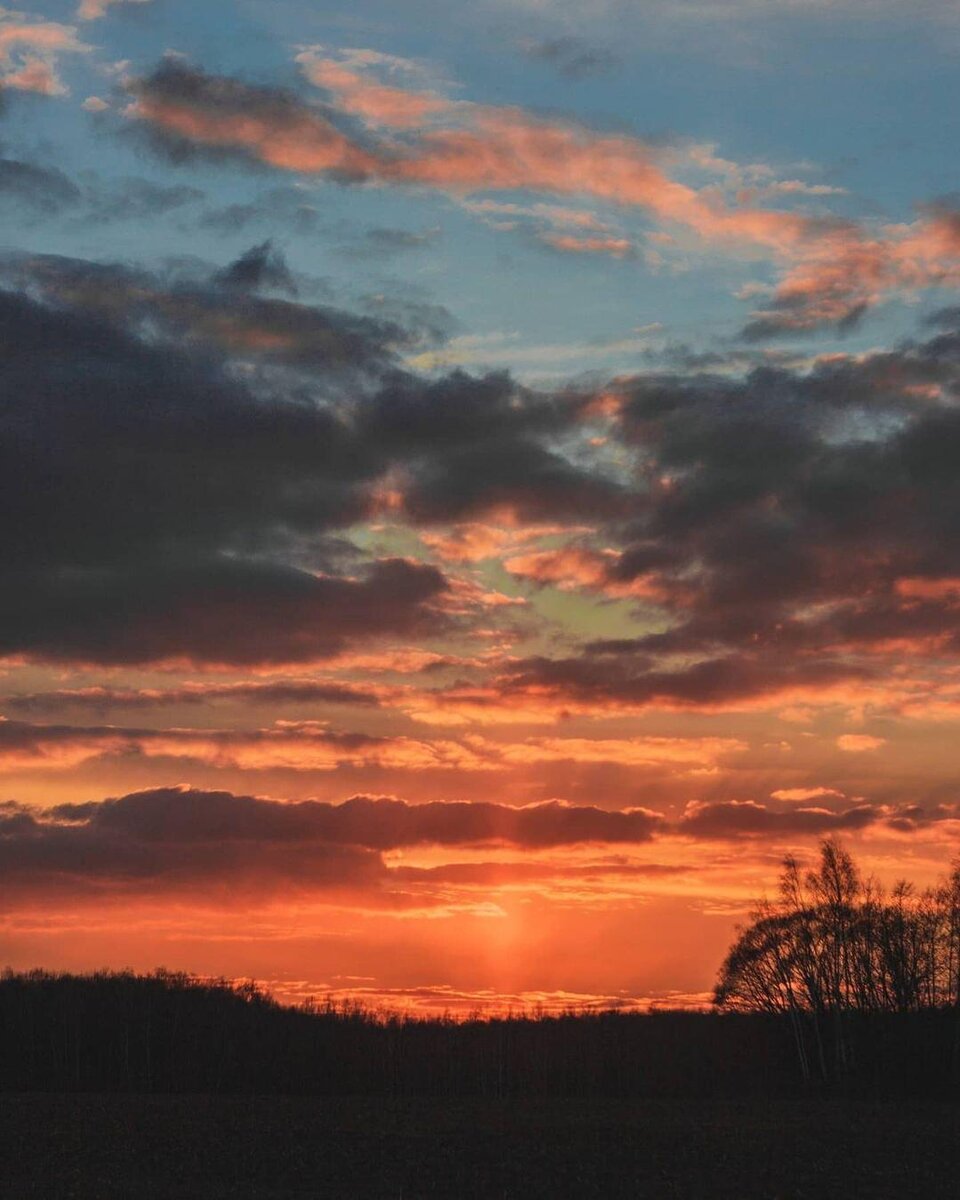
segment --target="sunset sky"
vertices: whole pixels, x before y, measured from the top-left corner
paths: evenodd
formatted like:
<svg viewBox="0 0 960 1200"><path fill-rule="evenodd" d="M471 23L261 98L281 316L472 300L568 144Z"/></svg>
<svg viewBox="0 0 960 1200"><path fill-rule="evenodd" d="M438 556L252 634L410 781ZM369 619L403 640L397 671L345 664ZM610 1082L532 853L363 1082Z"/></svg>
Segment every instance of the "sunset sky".
<svg viewBox="0 0 960 1200"><path fill-rule="evenodd" d="M960 5L942 0L425 0L53 0L27 12L0 8L0 497L0 967L173 969L262 980L286 1000L332 992L422 1011L571 1004L696 1003L710 988L726 945L789 851L811 860L820 837L835 833L881 881L935 882L960 850L960 182L955 171L960 87Z"/></svg>

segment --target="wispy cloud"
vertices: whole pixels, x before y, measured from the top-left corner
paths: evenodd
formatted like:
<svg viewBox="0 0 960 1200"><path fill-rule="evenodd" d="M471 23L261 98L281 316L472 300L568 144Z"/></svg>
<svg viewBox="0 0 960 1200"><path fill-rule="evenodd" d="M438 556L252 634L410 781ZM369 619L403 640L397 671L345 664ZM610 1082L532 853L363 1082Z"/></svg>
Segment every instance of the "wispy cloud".
<svg viewBox="0 0 960 1200"><path fill-rule="evenodd" d="M51 21L21 12L0 8L0 88L32 92L50 96L61 96L67 94L67 88L59 73L59 58L64 54L89 53L93 48L81 41L74 26Z"/></svg>

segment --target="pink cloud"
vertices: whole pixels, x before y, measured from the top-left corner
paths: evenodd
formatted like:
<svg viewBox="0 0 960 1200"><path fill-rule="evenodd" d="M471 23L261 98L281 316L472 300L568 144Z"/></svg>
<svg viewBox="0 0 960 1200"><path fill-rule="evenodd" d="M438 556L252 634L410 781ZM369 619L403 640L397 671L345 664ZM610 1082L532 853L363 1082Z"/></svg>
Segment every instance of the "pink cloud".
<svg viewBox="0 0 960 1200"><path fill-rule="evenodd" d="M88 52L90 47L78 40L74 26L43 20L33 22L22 14L0 9L0 87L31 92L49 96L64 95L68 91L57 71L57 57L64 53Z"/></svg>
<svg viewBox="0 0 960 1200"><path fill-rule="evenodd" d="M597 236L579 237L569 234L545 233L540 235L540 240L553 248L562 252L581 254L606 254L616 258L623 258L635 253L633 244L629 239L610 236Z"/></svg>
<svg viewBox="0 0 960 1200"><path fill-rule="evenodd" d="M400 128L417 128L432 115L448 111L450 102L432 93L417 92L373 81L342 61L320 56L316 51L306 50L297 56L306 77L314 84L330 92L343 110L353 114L372 124Z"/></svg>
<svg viewBox="0 0 960 1200"><path fill-rule="evenodd" d="M81 0L77 13L78 20L91 21L104 17L111 6L117 4L140 3L146 3L150 0Z"/></svg>
<svg viewBox="0 0 960 1200"><path fill-rule="evenodd" d="M702 243L724 250L762 250L785 272L768 307L755 314L748 330L757 337L849 322L893 293L960 282L960 232L955 214L931 209L909 225L875 227L757 205L762 196L826 196L837 189L795 180L771 181L772 170L754 164L744 169L691 147L665 150L624 134L610 134L532 115L518 108L489 106L447 99L434 91L383 82L371 69L409 75L413 65L372 52L348 51L337 59L311 48L297 57L309 79L329 92L341 111L368 124L370 136L362 141L343 131L317 107L273 92L166 63L152 76L133 83L135 99L127 114L196 144L240 151L281 169L310 173L332 172L369 183L437 188L466 202L475 193L518 190L560 197L584 197L621 207L640 209L663 226L690 230ZM569 208L578 218L549 217L550 205L499 202L486 197L469 202L482 216L538 220L541 239L560 251L626 256L634 249L630 240L603 227L593 215ZM720 175L721 182L697 188L671 176L671 169L692 165ZM762 187L726 191L742 177L762 180ZM595 232L582 235L562 230L563 223ZM671 236L664 230L653 230L650 240Z"/></svg>

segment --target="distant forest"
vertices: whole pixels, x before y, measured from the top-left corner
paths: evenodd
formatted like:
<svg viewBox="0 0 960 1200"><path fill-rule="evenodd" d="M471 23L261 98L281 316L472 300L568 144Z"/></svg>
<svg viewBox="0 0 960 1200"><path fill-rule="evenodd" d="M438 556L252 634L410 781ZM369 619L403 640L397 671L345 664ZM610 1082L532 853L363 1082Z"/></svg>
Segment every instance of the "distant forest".
<svg viewBox="0 0 960 1200"><path fill-rule="evenodd" d="M148 975L109 971L81 976L38 971L0 976L0 1091L271 1094L512 1098L553 1095L619 1097L788 1095L811 1089L883 1094L954 1095L960 1081L960 868L939 888L918 894L902 883L889 896L861 874L847 852L833 841L822 843L819 868L804 874L787 859L777 901L760 903L721 967L713 1012L620 1012L519 1015L466 1020L418 1018L370 1010L351 1002L282 1007L254 983L210 981L161 970Z"/></svg>

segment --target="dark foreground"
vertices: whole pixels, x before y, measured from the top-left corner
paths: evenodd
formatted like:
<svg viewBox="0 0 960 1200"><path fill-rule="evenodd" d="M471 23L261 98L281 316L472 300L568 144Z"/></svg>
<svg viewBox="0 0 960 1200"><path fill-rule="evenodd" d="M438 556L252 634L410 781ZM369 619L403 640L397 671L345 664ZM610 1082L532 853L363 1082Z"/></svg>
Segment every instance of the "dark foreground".
<svg viewBox="0 0 960 1200"><path fill-rule="evenodd" d="M554 1200L558 1198L682 1198L686 1200L856 1200L958 1197L960 1160L960 1106L926 1101L623 1101L402 1101L321 1098L8 1094L0 1097L0 1195L6 1200L34 1197L86 1200L218 1200L222 1198L413 1200L430 1197L469 1200Z"/></svg>

